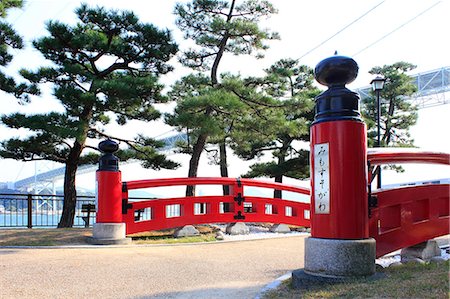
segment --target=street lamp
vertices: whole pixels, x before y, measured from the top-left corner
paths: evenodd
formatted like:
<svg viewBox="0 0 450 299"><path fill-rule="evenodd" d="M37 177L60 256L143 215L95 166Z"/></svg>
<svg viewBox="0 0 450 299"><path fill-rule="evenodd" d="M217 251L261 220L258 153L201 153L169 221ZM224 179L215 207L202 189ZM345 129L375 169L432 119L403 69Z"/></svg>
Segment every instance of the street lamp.
<svg viewBox="0 0 450 299"><path fill-rule="evenodd" d="M381 108L380 97L380 93L384 86L386 80L383 76L379 75L377 75L377 77L372 80L371 83L373 91L376 93L377 97L377 140L376 147L380 147L381 143L380 122ZM381 189L381 169L380 165L378 169L377 182L377 187Z"/></svg>

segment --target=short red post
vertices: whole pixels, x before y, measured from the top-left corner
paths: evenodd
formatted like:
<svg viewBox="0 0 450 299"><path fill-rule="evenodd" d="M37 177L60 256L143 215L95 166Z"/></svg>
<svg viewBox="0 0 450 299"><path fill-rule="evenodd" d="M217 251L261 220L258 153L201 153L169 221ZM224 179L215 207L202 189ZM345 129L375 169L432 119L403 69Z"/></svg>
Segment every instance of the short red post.
<svg viewBox="0 0 450 299"><path fill-rule="evenodd" d="M119 159L112 154L118 149L118 145L114 142L110 140L107 140L100 143L99 146L100 150L105 153L99 160L99 168L96 173L96 205L97 209L96 220L97 223L122 223L122 188L121 173L118 166Z"/></svg>
<svg viewBox="0 0 450 299"><path fill-rule="evenodd" d="M307 276L340 278L354 276L367 276L375 273L375 240L369 238L368 221L368 215L366 133L366 126L361 117L359 109L359 95L344 86L356 78L358 71L358 64L352 58L336 55L320 62L315 69L315 79L329 88L315 98L315 119L311 127L311 148L310 152L311 178L311 237L306 240L305 247L305 267L304 272Z"/></svg>
<svg viewBox="0 0 450 299"><path fill-rule="evenodd" d="M118 164L119 160L113 153L118 150L118 144L113 141L108 139L99 143L99 149L104 153L99 162L99 168L96 173L96 222L93 227L93 234L92 243L97 244L120 244L129 243L130 240L126 238L126 228L122 218L122 187L121 174Z"/></svg>

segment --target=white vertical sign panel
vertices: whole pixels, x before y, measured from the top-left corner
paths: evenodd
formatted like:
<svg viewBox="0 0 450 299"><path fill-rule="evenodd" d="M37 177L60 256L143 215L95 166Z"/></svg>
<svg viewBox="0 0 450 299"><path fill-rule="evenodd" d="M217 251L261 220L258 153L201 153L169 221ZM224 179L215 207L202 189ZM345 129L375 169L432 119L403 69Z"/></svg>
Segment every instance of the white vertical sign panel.
<svg viewBox="0 0 450 299"><path fill-rule="evenodd" d="M314 144L314 188L315 210L315 214L330 214L330 191L329 186L330 182L329 159L329 143L324 143L320 144Z"/></svg>
<svg viewBox="0 0 450 299"><path fill-rule="evenodd" d="M99 206L98 203L98 196L99 198L98 193L98 173L96 173L95 188L95 206L98 213Z"/></svg>

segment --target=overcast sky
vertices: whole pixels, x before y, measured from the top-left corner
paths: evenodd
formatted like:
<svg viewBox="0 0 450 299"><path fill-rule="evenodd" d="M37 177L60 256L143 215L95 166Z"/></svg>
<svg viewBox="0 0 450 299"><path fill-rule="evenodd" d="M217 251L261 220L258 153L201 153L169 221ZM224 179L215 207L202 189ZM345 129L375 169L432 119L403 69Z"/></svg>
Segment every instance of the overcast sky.
<svg viewBox="0 0 450 299"><path fill-rule="evenodd" d="M262 26L280 33L281 40L271 42L264 59L258 60L248 56L236 57L228 55L224 57L219 71L237 73L244 75L262 75L262 70L281 58L301 58L300 63L313 67L321 60L331 55L337 50L340 54L353 57L360 66L359 76L349 87L354 89L368 85L373 76L367 73L372 67L402 61L410 62L418 66L412 73L428 71L450 65L450 44L447 40L450 1L396 0L342 0L338 1L312 0L308 1L288 0L271 1L280 10L278 14L262 22ZM13 76L19 69L24 67L33 69L45 63L41 55L31 47L30 40L46 35L45 22L50 19L56 19L73 25L76 21L74 10L82 2L77 0L27 0L23 9L10 10L7 19L27 41L26 50L14 51L15 59L5 71ZM152 23L161 28L170 28L181 49L185 49L187 45L174 23L173 7L177 1L107 0L91 0L85 2L110 8L132 10L139 16L141 21ZM419 125L413 129L413 136L420 146L448 152L450 145L448 141L443 141L442 131L430 130L430 128L450 128L448 117L450 111L449 104L420 113ZM29 113L47 112L53 109L58 110L58 103L48 94L41 98L34 98L32 104L26 107L19 106L13 97L2 93L2 105L1 113L10 113L18 110ZM10 181L22 176L24 172L19 163L1 160L0 181ZM167 85L189 72L174 61L175 71L161 79ZM168 129L154 123L145 133L155 137ZM1 140L18 134L0 127ZM15 170L5 172L5 168Z"/></svg>

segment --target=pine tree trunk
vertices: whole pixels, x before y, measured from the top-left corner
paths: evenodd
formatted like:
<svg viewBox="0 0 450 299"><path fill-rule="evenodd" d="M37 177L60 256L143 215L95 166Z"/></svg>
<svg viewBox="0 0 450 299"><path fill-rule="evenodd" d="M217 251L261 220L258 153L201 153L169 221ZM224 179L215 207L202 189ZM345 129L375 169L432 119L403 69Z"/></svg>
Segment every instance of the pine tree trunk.
<svg viewBox="0 0 450 299"><path fill-rule="evenodd" d="M193 148L193 152L189 163L189 167L188 176L189 178L193 177L197 177L199 162L201 154L203 151L206 142L207 136L206 134L201 134L197 139L197 140ZM186 196L194 196L195 194L195 186L190 186L188 185L186 189Z"/></svg>
<svg viewBox="0 0 450 299"><path fill-rule="evenodd" d="M387 146L388 146L391 140L392 134L392 126L393 128L390 118L394 115L395 107L394 101L391 99L389 102L388 114L386 118L385 126L386 126L384 135L382 139L383 142L384 140L384 145Z"/></svg>
<svg viewBox="0 0 450 299"><path fill-rule="evenodd" d="M220 166L220 169L221 177L228 177L227 159L227 155L226 148L225 140L223 140L223 141L219 143ZM223 185L223 195L228 195L230 194L229 187L228 185Z"/></svg>
<svg viewBox="0 0 450 299"><path fill-rule="evenodd" d="M285 161L285 152L281 150L278 159L278 165L282 165ZM281 173L280 175L276 175L274 178L276 183L282 183L283 181L283 176ZM274 193L274 198L282 198L282 190L276 190L275 188Z"/></svg>
<svg viewBox="0 0 450 299"><path fill-rule="evenodd" d="M73 227L76 205L77 198L76 187L75 183L76 173L78 166L79 158L82 150L82 146L77 142L75 142L74 146L71 150L68 157L65 169L64 184L64 195L63 210L61 218L57 228L69 228Z"/></svg>

